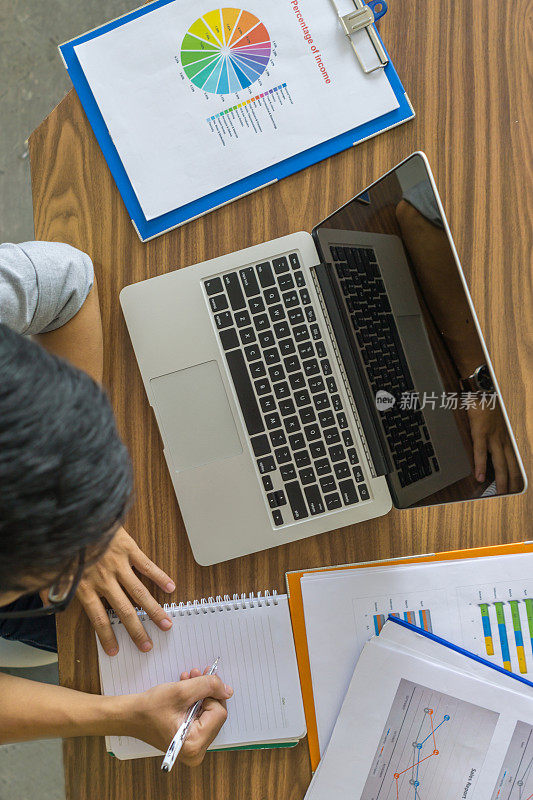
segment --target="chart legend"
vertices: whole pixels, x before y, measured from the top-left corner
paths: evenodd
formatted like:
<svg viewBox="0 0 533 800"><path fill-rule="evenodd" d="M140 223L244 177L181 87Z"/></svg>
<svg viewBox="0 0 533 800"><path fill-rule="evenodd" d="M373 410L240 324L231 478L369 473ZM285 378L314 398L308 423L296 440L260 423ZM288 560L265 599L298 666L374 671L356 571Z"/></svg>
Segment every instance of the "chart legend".
<svg viewBox="0 0 533 800"><path fill-rule="evenodd" d="M491 800L533 800L533 728L530 724L523 722L518 722L516 726L503 763L498 780L493 792Z"/></svg>
<svg viewBox="0 0 533 800"><path fill-rule="evenodd" d="M197 88L211 94L224 95L238 92L254 84L263 74L269 63L272 47L270 37L264 24L253 14L243 9L229 8L219 8L203 15L192 24L186 34L181 45L181 62L185 75Z"/></svg>
<svg viewBox="0 0 533 800"><path fill-rule="evenodd" d="M222 145L225 146L246 136L251 138L262 134L267 131L278 130L280 117L288 112L293 106L293 101L287 83L283 83L263 91L252 97L244 99L229 107L221 110L207 118L207 123L212 133L216 135Z"/></svg>

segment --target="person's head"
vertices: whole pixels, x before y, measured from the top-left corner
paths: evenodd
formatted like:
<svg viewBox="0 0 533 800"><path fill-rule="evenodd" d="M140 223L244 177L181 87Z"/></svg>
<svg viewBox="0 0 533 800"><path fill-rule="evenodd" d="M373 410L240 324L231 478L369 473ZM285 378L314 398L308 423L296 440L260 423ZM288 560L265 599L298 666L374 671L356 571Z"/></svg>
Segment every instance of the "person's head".
<svg viewBox="0 0 533 800"><path fill-rule="evenodd" d="M124 516L132 490L132 475L128 453L117 432L112 410L104 392L88 375L49 353L39 345L0 324L0 606L12 602L16 597L54 584L59 577L71 571L83 552L87 561L96 559L104 550Z"/></svg>

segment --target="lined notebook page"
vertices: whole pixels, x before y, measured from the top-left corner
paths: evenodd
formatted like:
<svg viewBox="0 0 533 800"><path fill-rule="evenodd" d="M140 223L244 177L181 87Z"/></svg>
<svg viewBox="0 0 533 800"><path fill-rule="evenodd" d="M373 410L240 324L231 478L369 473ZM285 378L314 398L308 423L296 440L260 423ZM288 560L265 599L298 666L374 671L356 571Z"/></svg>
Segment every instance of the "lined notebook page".
<svg viewBox="0 0 533 800"><path fill-rule="evenodd" d="M116 657L108 657L98 643L102 694L113 695L141 692L160 683L179 680L181 671L210 666L218 655L221 659L218 674L224 682L234 687L234 695L228 702L228 719L210 748L214 749L250 744L285 742L298 739L305 735L305 723L287 597L278 595L276 606L270 598L270 604L236 609L232 600L228 609L224 603L198 607L199 613L175 612L172 629L167 633L160 631L149 619L143 623L153 641L153 650L147 654L140 653L131 641L123 624L115 623L114 628L120 651ZM126 737L111 737L108 741L109 749L119 758L133 758L159 754L156 749L140 741Z"/></svg>

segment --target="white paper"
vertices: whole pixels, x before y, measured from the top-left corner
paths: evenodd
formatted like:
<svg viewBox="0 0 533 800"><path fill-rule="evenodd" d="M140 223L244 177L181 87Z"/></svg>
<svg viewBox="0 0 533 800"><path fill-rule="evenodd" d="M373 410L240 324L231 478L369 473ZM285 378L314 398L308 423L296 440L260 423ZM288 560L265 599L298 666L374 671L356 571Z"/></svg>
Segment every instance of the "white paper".
<svg viewBox="0 0 533 800"><path fill-rule="evenodd" d="M303 576L301 583L320 748L322 754L328 742L356 662L366 641L376 633L376 621L382 624L389 613L399 613L403 619L410 611L416 624L421 625L420 612L435 634L477 654L500 666L509 665L514 672L533 680L533 632L527 611L533 612L533 554L505 556L387 567L375 567L327 573L309 573ZM492 636L492 655L487 651L480 604L486 604ZM512 614L513 605L518 614L523 645L521 650L517 644ZM496 612L502 614L506 624L500 630Z"/></svg>
<svg viewBox="0 0 533 800"><path fill-rule="evenodd" d="M245 11L257 17L262 42L257 43L259 60L268 57L268 64L253 62L253 54L235 49L248 42L223 29L226 18L235 31L240 22L230 14L234 9L224 9L216 46L225 56L230 46L250 60L246 65L254 79L250 86L222 94L210 90L222 90L221 80L207 92L192 81L203 82L186 63L189 51L182 56L182 45L188 30L204 14L213 37L213 3L176 0L74 48L144 213L149 220L213 192L399 107L384 71L364 74L329 0L273 0L268 3L252 0L246 3ZM260 97L243 109L236 106L269 91L268 98ZM235 89L236 72L230 67L231 80ZM232 113L211 119L230 108ZM253 26L246 33L253 37Z"/></svg>

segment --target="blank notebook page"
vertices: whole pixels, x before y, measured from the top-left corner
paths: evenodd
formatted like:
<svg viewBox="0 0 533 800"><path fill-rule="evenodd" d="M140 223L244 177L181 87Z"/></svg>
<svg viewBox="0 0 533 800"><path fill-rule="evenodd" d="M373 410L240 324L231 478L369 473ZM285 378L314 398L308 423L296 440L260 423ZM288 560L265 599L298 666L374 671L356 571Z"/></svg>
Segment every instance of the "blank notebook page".
<svg viewBox="0 0 533 800"><path fill-rule="evenodd" d="M149 619L142 621L153 642L153 650L146 654L140 653L132 642L124 626L119 621L113 624L120 652L114 657L107 656L98 642L101 688L104 695L116 695L142 692L158 684L179 680L180 673L196 667L202 670L220 656L218 674L223 681L233 687L234 695L228 702L228 719L209 750L242 745L293 741L305 735L305 723L287 597L278 595L276 602L270 597L268 607L264 598L242 606L242 600L223 601L179 608L173 607L167 609L173 616L173 627L168 633L162 632ZM130 737L109 737L107 746L116 757L124 759L156 755L159 751L149 745Z"/></svg>

